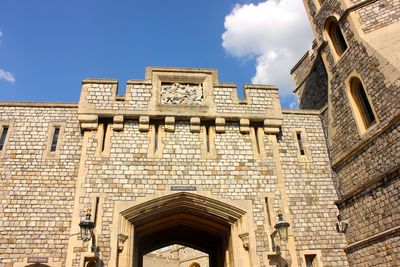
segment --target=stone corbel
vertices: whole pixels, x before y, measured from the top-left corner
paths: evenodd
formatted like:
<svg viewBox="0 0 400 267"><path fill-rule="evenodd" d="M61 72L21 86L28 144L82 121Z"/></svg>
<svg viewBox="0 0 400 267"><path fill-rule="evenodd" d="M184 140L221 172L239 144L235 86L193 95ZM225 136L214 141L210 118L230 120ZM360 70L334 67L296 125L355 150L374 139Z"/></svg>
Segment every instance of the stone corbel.
<svg viewBox="0 0 400 267"><path fill-rule="evenodd" d="M175 130L175 117L165 117L165 128L164 128L166 132L174 132Z"/></svg>
<svg viewBox="0 0 400 267"><path fill-rule="evenodd" d="M282 125L282 119L265 119L264 122L264 130L265 134L271 134L275 135L279 133L280 132L280 128Z"/></svg>
<svg viewBox="0 0 400 267"><path fill-rule="evenodd" d="M225 131L225 118L216 118L215 121L215 126L216 124L215 131L218 133L224 133Z"/></svg>
<svg viewBox="0 0 400 267"><path fill-rule="evenodd" d="M150 128L149 123L150 123L150 119L149 116L140 116L139 119L139 131L142 132L148 132Z"/></svg>
<svg viewBox="0 0 400 267"><path fill-rule="evenodd" d="M89 130L97 130L98 126L98 117L97 115L87 114L80 114L79 116L78 114L78 119L82 131Z"/></svg>
<svg viewBox="0 0 400 267"><path fill-rule="evenodd" d="M124 245L123 245L128 238L128 235L122 234L118 234L118 252L121 253L123 251Z"/></svg>
<svg viewBox="0 0 400 267"><path fill-rule="evenodd" d="M190 131L193 133L199 133L200 131L200 127L201 119L198 117L193 117L191 118L190 119Z"/></svg>
<svg viewBox="0 0 400 267"><path fill-rule="evenodd" d="M250 120L248 119L240 119L240 131L242 134L246 134L250 133Z"/></svg>
<svg viewBox="0 0 400 267"><path fill-rule="evenodd" d="M112 127L114 131L122 131L124 126L123 121L124 123L124 119L123 115L117 115L113 117L113 125Z"/></svg>
<svg viewBox="0 0 400 267"><path fill-rule="evenodd" d="M244 249L247 250L249 250L249 233L246 232L246 233L239 234L239 238L242 240Z"/></svg>

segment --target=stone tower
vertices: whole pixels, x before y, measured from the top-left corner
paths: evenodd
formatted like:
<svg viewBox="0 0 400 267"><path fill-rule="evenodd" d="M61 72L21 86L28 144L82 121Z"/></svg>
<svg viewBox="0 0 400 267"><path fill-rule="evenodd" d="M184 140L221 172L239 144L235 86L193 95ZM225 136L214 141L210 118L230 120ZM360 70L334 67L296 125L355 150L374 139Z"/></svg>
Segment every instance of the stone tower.
<svg viewBox="0 0 400 267"><path fill-rule="evenodd" d="M400 115L400 2L391 0L340 1L332 0L305 0L304 2L315 36L312 49L304 55L291 72L296 85L300 108L319 110L325 130L333 173L338 195L337 205L340 210L341 220L348 224L346 235L348 244L345 249L350 266L396 266L400 261L400 215L399 187L400 141L399 119Z"/></svg>

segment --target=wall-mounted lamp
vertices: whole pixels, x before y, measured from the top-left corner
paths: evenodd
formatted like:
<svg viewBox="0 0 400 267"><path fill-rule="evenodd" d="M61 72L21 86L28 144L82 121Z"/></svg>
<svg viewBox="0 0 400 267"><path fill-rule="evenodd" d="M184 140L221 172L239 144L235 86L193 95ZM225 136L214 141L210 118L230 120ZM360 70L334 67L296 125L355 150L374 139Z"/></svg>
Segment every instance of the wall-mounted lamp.
<svg viewBox="0 0 400 267"><path fill-rule="evenodd" d="M81 239L85 242L92 240L92 244L91 251L93 252L97 252L99 251L97 246L96 245L96 241L95 236L93 231L95 226L94 222L90 220L91 214L90 215L91 209L89 208L85 216L85 219L83 220L79 223Z"/></svg>
<svg viewBox="0 0 400 267"><path fill-rule="evenodd" d="M90 215L91 209L88 209L84 220L83 220L79 223L81 239L85 242L89 241L92 237L93 236L94 224L95 223L90 220L91 214Z"/></svg>
<svg viewBox="0 0 400 267"><path fill-rule="evenodd" d="M288 237L288 229L290 225L288 222L283 219L283 217L282 213L279 212L278 215L278 220L274 227L278 232L281 240L286 240Z"/></svg>
<svg viewBox="0 0 400 267"><path fill-rule="evenodd" d="M338 222L336 224L336 228L337 232L341 233L345 233L349 225L349 224L348 220L344 220L340 214L337 217Z"/></svg>
<svg viewBox="0 0 400 267"><path fill-rule="evenodd" d="M272 246L272 250L279 254L280 252L280 246L276 246L275 242L275 238L279 233L279 237L280 241L283 241L287 239L288 237L288 229L290 225L290 224L283 219L283 216L281 212L279 212L278 215L278 220L274 227L275 229L275 231L271 234Z"/></svg>

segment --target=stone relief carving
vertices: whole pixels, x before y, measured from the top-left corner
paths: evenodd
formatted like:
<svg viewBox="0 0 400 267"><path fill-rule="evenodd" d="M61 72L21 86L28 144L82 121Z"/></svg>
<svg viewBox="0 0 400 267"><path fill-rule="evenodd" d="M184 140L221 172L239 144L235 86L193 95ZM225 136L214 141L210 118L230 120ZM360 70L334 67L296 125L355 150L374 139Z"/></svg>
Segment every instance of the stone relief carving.
<svg viewBox="0 0 400 267"><path fill-rule="evenodd" d="M184 85L179 83L169 84L161 85L161 104L178 105L199 105L203 104L203 89L202 84L188 84Z"/></svg>

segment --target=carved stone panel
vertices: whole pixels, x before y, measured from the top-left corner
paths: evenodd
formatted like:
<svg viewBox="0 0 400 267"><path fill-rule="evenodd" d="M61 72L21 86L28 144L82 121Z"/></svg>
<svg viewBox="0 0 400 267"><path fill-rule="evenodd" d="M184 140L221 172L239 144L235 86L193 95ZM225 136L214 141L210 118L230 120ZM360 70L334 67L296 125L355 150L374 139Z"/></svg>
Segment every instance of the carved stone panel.
<svg viewBox="0 0 400 267"><path fill-rule="evenodd" d="M203 105L203 88L202 84L186 84L186 85L178 83L171 84L161 84L161 103L168 105Z"/></svg>

